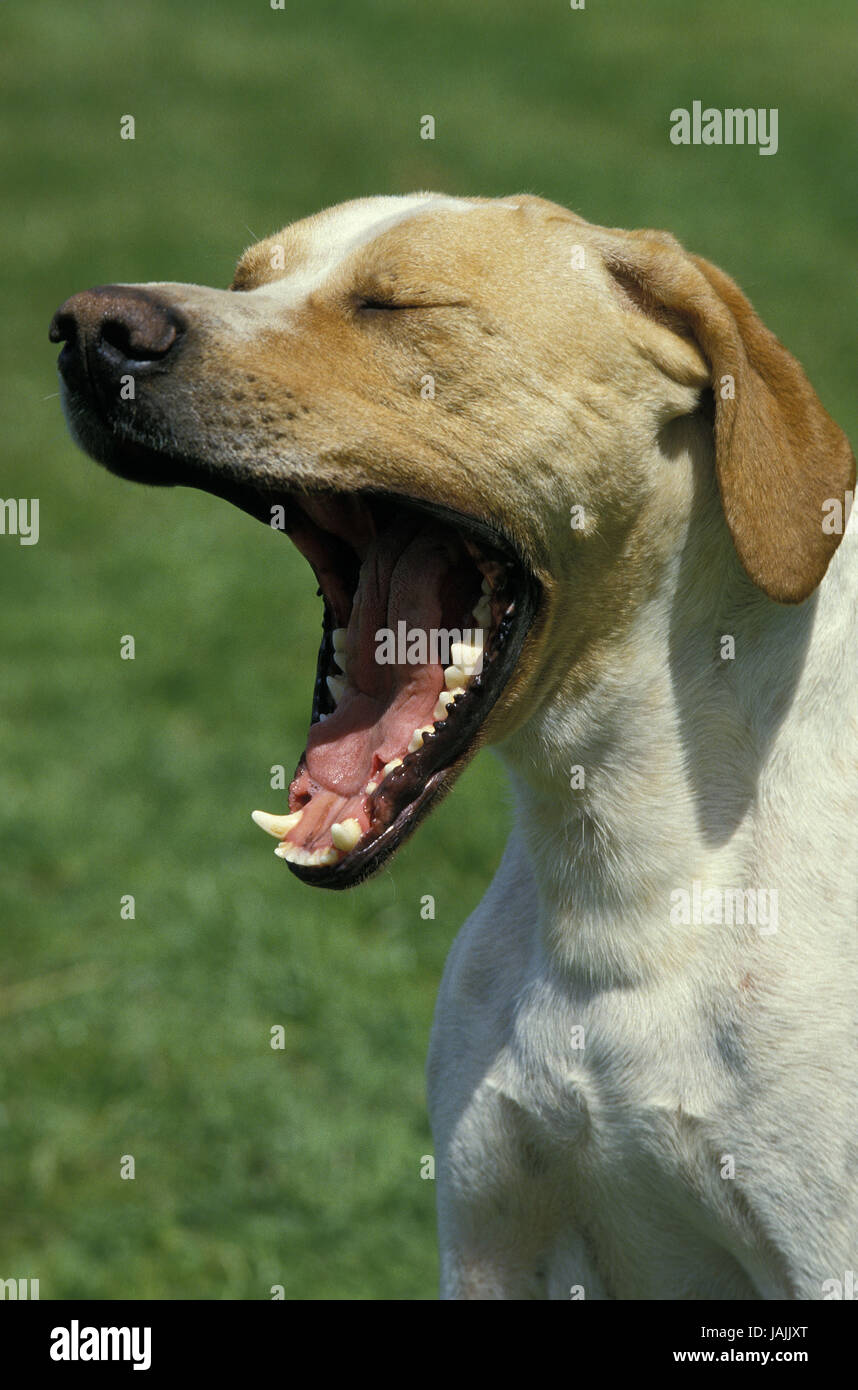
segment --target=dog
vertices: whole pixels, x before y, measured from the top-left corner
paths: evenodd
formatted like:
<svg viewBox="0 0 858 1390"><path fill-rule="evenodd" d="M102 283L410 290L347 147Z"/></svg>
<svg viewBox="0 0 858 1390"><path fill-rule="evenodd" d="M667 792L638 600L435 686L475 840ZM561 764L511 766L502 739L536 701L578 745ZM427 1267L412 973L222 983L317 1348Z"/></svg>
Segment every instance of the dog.
<svg viewBox="0 0 858 1390"><path fill-rule="evenodd" d="M308 739L283 812L254 813L295 876L316 887L350 888L386 861L483 744L496 747L515 789L515 824L494 882L454 943L440 990L428 1063L444 1299L822 1299L858 1265L858 578L850 507L856 471L849 445L793 359L726 275L663 232L606 229L533 195L494 200L425 194L355 200L300 221L244 252L229 291L172 283L100 286L69 298L53 319L65 409L74 440L108 469L134 481L205 488L288 534L312 565L323 597L324 621ZM445 655L424 645L434 633L455 634ZM386 662L378 654L389 633L400 644Z"/></svg>

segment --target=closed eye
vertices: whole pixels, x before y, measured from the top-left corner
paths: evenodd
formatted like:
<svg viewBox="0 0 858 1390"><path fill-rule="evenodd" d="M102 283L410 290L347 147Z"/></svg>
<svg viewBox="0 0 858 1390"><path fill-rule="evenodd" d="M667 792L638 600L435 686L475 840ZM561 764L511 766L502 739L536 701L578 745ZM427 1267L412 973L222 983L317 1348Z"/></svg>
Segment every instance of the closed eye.
<svg viewBox="0 0 858 1390"><path fill-rule="evenodd" d="M359 301L359 310L369 311L393 312L430 307L434 307L426 301L405 301L370 297Z"/></svg>
<svg viewBox="0 0 858 1390"><path fill-rule="evenodd" d="M407 304L391 300L373 298L360 299L358 307L363 310L372 310L393 311L406 308L419 307L415 304Z"/></svg>
<svg viewBox="0 0 858 1390"><path fill-rule="evenodd" d="M443 307L463 307L467 302L463 300L434 300L429 298L408 300L369 295L360 297L357 304L358 310L388 312L427 309Z"/></svg>

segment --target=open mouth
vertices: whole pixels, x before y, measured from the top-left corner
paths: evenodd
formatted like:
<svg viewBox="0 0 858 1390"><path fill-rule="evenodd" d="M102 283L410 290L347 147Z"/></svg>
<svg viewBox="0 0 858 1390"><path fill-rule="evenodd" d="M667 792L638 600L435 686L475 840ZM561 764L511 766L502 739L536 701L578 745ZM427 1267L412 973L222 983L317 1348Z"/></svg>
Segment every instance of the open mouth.
<svg viewBox="0 0 858 1390"><path fill-rule="evenodd" d="M223 465L165 446L165 431L150 421L146 407L125 404L117 389L129 376L163 377L187 333L187 322L144 286L100 286L68 300L51 322L50 339L65 342L59 360L71 433L83 449L119 476L154 485L190 485L220 496L288 534L314 570L325 609L308 736L282 814L254 811L255 822L278 839L276 853L307 883L337 889L352 886L379 868L452 782L478 745L481 727L510 679L538 606L541 587L509 539L487 523L442 505L371 489L354 492L285 488L269 464L242 456Z"/></svg>
<svg viewBox="0 0 858 1390"><path fill-rule="evenodd" d="M253 812L254 821L279 840L275 851L303 881L332 889L351 887L377 869L445 790L475 748L478 731L512 673L538 604L538 585L506 539L485 524L439 506L376 493L317 493L277 499L285 508L284 528L313 568L325 608L308 739L291 784L286 813Z"/></svg>

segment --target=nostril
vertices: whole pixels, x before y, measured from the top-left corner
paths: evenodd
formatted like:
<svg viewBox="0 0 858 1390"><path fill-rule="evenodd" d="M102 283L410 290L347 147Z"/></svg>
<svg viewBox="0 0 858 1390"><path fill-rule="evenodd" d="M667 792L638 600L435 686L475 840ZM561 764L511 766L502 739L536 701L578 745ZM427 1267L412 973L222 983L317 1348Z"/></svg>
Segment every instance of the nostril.
<svg viewBox="0 0 858 1390"><path fill-rule="evenodd" d="M142 313L138 312L106 317L101 324L100 333L101 344L111 347L124 359L138 362L155 361L165 356L176 341L177 331L173 322L164 314Z"/></svg>
<svg viewBox="0 0 858 1390"><path fill-rule="evenodd" d="M120 320L116 319L109 319L102 323L100 331L100 342L116 348L122 357L129 358L133 355L131 349L131 334L129 326Z"/></svg>
<svg viewBox="0 0 858 1390"><path fill-rule="evenodd" d="M58 309L51 322L49 330L49 338L51 342L58 343L66 341L72 344L77 334L77 323L73 314Z"/></svg>

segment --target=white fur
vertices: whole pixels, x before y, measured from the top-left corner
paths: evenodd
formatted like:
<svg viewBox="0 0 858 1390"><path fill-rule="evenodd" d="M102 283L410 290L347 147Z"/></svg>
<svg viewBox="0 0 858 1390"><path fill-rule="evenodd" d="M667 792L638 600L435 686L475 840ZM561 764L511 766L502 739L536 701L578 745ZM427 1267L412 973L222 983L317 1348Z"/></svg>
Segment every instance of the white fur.
<svg viewBox="0 0 858 1390"><path fill-rule="evenodd" d="M360 199L319 213L300 224L302 231L301 256L296 266L277 280L239 295L201 285L151 282L135 287L167 292L173 304L191 313L204 315L212 328L219 322L229 330L231 342L256 342L261 331L283 322L283 312L301 309L314 291L324 286L348 257L396 225L424 212L470 212L475 204L467 200L422 193L414 195ZM272 251L279 238L275 236L270 240Z"/></svg>
<svg viewBox="0 0 858 1390"><path fill-rule="evenodd" d="M516 823L497 876L450 953L437 1008L428 1074L438 1177L443 1297L733 1299L825 1297L824 1282L858 1268L858 527L854 516L820 589L800 607L779 606L693 535L718 534L713 514L694 532L669 581L640 611L589 697L571 707L554 700L541 710L501 750L514 780ZM780 920L774 934L753 926L671 925L671 893L698 880L707 887L776 888ZM736 639L734 661L712 660L719 634ZM569 769L580 764L587 787L573 791Z"/></svg>

